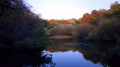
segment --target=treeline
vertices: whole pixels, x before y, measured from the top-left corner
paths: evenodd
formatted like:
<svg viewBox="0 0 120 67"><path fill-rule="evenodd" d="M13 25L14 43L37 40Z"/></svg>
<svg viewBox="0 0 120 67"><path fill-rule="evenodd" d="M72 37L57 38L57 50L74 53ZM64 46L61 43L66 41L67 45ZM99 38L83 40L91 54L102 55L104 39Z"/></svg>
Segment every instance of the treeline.
<svg viewBox="0 0 120 67"><path fill-rule="evenodd" d="M51 26L52 27L51 30L50 29L47 33L50 35L72 35L74 37L78 37L83 39L98 40L116 40L120 41L120 3L116 2L112 4L111 5L109 10L102 9L98 10L94 10L89 14L90 13L85 13L82 18L76 19L60 20L47 20ZM63 32L61 33L58 32ZM59 30L60 29L62 30Z"/></svg>
<svg viewBox="0 0 120 67"><path fill-rule="evenodd" d="M51 36L58 35L70 35L74 37L78 37L84 39L101 40L116 40L120 41L120 18L120 3L116 2L112 4L111 5L109 10L102 9L97 11L98 10L94 10L90 13L92 14L86 13L84 14L82 18L76 19L75 18L66 20L53 20L55 19L49 20L44 20L38 17L40 16L34 13L30 10L29 6L26 5L23 0L0 0L0 47L19 47L24 46L32 48L32 47L36 47L45 46L42 44L47 44L45 38L46 40L46 33Z"/></svg>
<svg viewBox="0 0 120 67"><path fill-rule="evenodd" d="M32 48L34 47L38 47L43 46L43 42L45 44L44 40L46 35L45 36L45 32L48 28L48 23L44 20L38 17L40 16L34 13L30 10L29 6L26 5L23 0L0 0L0 47L23 47L21 46Z"/></svg>

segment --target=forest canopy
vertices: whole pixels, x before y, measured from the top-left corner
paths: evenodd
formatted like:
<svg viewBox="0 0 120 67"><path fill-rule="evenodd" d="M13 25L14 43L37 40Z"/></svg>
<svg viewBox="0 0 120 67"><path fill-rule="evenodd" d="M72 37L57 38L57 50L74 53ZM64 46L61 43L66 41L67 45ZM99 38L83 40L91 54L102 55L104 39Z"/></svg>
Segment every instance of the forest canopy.
<svg viewBox="0 0 120 67"><path fill-rule="evenodd" d="M82 18L76 19L75 18L64 20L65 19L60 20L50 19L52 20L47 20L40 18L40 16L31 11L29 7L27 6L23 0L0 0L0 43L1 43L0 47L12 46L13 47L25 46L27 47L29 46L30 48L43 46L45 46L41 44L47 44L46 41L46 37L48 36L63 35L67 35L87 40L113 40L120 41L120 3L116 2L112 4L111 5L109 10L102 9L98 10L94 10L90 13L85 13Z"/></svg>
<svg viewBox="0 0 120 67"><path fill-rule="evenodd" d="M52 20L47 20L47 21L52 28L50 28L52 29L48 31L48 34L53 35L62 35L58 32L62 32L64 30L57 30L61 28L62 28L67 32L61 33L63 34L70 33L72 33L67 35L72 35L73 37L77 37L87 40L85 39L90 40L115 40L119 41L120 39L120 18L119 20L120 16L120 3L116 1L115 3L112 3L109 10L104 9L94 10L90 13L86 13L83 15L84 16L78 19L72 18L74 19L63 20L65 19L60 20L50 19ZM69 24L73 24L70 26L69 25L69 30L66 28ZM71 28L71 31L68 31L70 30ZM63 24L65 25L60 25Z"/></svg>

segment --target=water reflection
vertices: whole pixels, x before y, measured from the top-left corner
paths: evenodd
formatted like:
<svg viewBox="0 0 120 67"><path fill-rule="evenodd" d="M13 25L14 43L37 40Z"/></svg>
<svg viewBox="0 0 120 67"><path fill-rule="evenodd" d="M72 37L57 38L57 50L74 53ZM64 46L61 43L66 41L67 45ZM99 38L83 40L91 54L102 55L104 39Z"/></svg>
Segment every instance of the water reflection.
<svg viewBox="0 0 120 67"><path fill-rule="evenodd" d="M82 41L77 39L74 39L70 40L50 40L50 41L52 45L47 46L47 49L45 50L41 48L42 49L35 48L37 49L27 49L25 48L21 49L7 48L3 48L5 49L0 48L0 67L109 67L117 67L119 66L120 58L120 45L112 42L90 42Z"/></svg>
<svg viewBox="0 0 120 67"><path fill-rule="evenodd" d="M55 65L52 61L52 55L48 54L45 54L41 51L44 49L20 49L6 48L7 49L3 48L5 49L0 49L0 67L54 67Z"/></svg>
<svg viewBox="0 0 120 67"><path fill-rule="evenodd" d="M113 43L115 42L105 42L101 41L97 42L87 42L79 40L72 39L74 40L51 40L49 41L53 44L49 46L48 45L47 50L51 52L52 55L53 53L53 62L54 60L57 64L56 67L61 67L61 65L63 65L62 67L67 67L64 65L68 65L72 64L72 65L68 67L75 67L75 65L77 65L76 67L83 66L81 67L86 67L85 65L91 66L90 65L93 67L117 67L119 66L120 58L120 45L118 44ZM58 58L59 58L63 59L61 61L63 60L63 62L60 62ZM86 62L80 65L81 62L85 62L84 61ZM88 61L90 61L94 64L92 64ZM79 56L83 55L82 56L82 57ZM70 63L67 63L68 61ZM67 62L65 62L66 60ZM75 56L77 57L74 57ZM82 58L83 57L85 58Z"/></svg>

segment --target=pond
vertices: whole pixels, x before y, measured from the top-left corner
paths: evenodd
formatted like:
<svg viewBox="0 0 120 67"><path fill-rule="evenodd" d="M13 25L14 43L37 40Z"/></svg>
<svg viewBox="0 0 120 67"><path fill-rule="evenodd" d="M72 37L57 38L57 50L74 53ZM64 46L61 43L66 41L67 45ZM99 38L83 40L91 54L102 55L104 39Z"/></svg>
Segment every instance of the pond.
<svg viewBox="0 0 120 67"><path fill-rule="evenodd" d="M118 65L120 61L120 45L118 45L113 42L108 42L110 41L106 42L100 41L96 42L90 41L88 42L77 39L71 39L67 40L51 40L49 41L53 44L47 47L47 50L44 51L44 52L52 55L52 60L55 64L55 67L107 67L109 66L114 67Z"/></svg>
<svg viewBox="0 0 120 67"><path fill-rule="evenodd" d="M100 41L84 41L77 39L70 39L68 40L50 40L48 41L52 44L50 46L49 44L46 48L42 49L25 49L27 48L19 49L11 49L13 48L0 49L0 67L118 67L120 60L120 45L110 41L106 42Z"/></svg>

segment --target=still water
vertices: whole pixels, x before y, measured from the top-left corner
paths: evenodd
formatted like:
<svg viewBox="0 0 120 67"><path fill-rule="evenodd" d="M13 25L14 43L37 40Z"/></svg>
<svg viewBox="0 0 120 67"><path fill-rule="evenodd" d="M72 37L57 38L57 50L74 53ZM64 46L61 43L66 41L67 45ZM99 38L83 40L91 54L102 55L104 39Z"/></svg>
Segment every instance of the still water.
<svg viewBox="0 0 120 67"><path fill-rule="evenodd" d="M72 39L68 40L50 40L51 45L46 46L46 48L42 49L37 48L33 49L27 49L23 47L22 47L19 49L8 48L4 49L0 49L0 67L119 67L120 61L120 45L110 41L106 42L101 41L95 42L97 41L84 41L76 39Z"/></svg>
<svg viewBox="0 0 120 67"><path fill-rule="evenodd" d="M53 55L52 56L52 60L55 64L55 67L106 67L110 66L113 67L117 66L118 67L117 64L119 64L120 60L120 46L115 44L116 43L110 42L100 42L102 41L96 42L86 42L81 40L75 39L71 39L73 40L53 40L49 41L53 44L49 46L48 46L46 51L43 52Z"/></svg>
<svg viewBox="0 0 120 67"><path fill-rule="evenodd" d="M52 61L56 63L56 65L54 66L59 67L103 67L101 65L97 64L95 64L87 60L85 60L83 56L80 52L76 51L75 52L71 51L68 51L64 52L58 52L50 53L53 55L52 59L54 60Z"/></svg>

